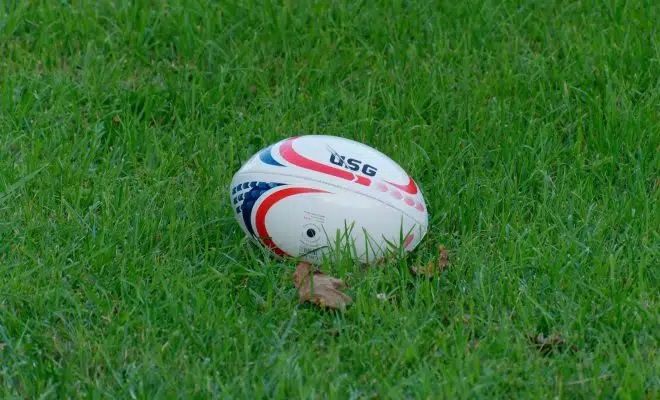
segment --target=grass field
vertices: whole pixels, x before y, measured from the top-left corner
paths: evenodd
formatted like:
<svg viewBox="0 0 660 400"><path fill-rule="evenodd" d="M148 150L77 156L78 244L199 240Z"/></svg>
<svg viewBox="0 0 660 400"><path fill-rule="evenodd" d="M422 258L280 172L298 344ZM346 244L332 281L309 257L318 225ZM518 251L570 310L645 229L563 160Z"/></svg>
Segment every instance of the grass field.
<svg viewBox="0 0 660 400"><path fill-rule="evenodd" d="M283 2L143 1L61 1L0 1L0 396L4 398L406 398L657 398L660 394L660 208L660 3L652 1L287 1ZM291 278L293 263L272 258L247 242L233 216L227 189L232 175L249 156L272 141L302 133L341 135L367 143L390 155L415 177L426 196L431 215L429 236L409 258L381 269L360 270L349 265L325 265L324 270L346 280L355 303L343 314L300 304ZM407 264L430 259L441 243L449 250L452 266L436 280L417 278L408 273ZM565 341L540 350L531 336L554 334Z"/></svg>

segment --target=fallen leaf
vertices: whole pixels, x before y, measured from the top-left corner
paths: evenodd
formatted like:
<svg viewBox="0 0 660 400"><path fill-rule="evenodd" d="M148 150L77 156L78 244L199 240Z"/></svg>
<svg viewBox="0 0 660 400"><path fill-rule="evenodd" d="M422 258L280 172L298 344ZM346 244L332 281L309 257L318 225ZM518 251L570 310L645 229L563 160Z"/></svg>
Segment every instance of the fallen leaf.
<svg viewBox="0 0 660 400"><path fill-rule="evenodd" d="M429 278L441 274L449 265L449 260L448 253L444 246L440 246L438 250L438 257L436 262L431 261L424 265L420 266L410 266L410 272L414 275L423 275Z"/></svg>
<svg viewBox="0 0 660 400"><path fill-rule="evenodd" d="M434 262L430 262L425 265L419 266L411 266L410 268L410 272L414 275L423 275L430 278L434 276L435 269L433 263Z"/></svg>
<svg viewBox="0 0 660 400"><path fill-rule="evenodd" d="M541 353L541 354L546 355L554 351L562 351L568 346L571 351L576 351L576 346L574 345L569 346L563 337L554 332L552 334L546 337L542 332L535 336L530 334L528 337Z"/></svg>
<svg viewBox="0 0 660 400"><path fill-rule="evenodd" d="M348 305L352 303L352 299L339 290L347 286L342 280L326 275L319 271L313 271L312 265L307 263L302 262L297 265L297 267L293 277L294 285L298 291L300 303L308 301L324 308L344 309Z"/></svg>
<svg viewBox="0 0 660 400"><path fill-rule="evenodd" d="M471 315L467 314L464 314L459 317L458 315L454 317L455 322L461 322L466 325L470 323L472 319Z"/></svg>
<svg viewBox="0 0 660 400"><path fill-rule="evenodd" d="M383 265L388 263L389 262L396 262L397 255L393 252L388 251L378 260L376 261L376 265Z"/></svg>
<svg viewBox="0 0 660 400"><path fill-rule="evenodd" d="M331 336L336 336L334 337L340 336L341 333L339 329L337 328L331 328L326 332Z"/></svg>
<svg viewBox="0 0 660 400"><path fill-rule="evenodd" d="M443 247L440 247L439 250L438 260L437 265L438 269L438 273L440 273L446 269L449 265L449 258L447 250Z"/></svg>

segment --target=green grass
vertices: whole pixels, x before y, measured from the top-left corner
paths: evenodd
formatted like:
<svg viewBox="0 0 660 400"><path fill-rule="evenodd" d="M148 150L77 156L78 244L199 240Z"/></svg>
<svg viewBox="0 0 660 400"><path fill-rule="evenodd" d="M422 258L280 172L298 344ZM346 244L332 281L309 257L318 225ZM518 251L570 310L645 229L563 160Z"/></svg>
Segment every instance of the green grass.
<svg viewBox="0 0 660 400"><path fill-rule="evenodd" d="M185 398L555 398L656 398L660 393L660 207L660 3L652 1L314 1L286 2L140 1L0 1L0 397ZM227 188L232 175L252 153L271 142L300 133L334 134L363 141L392 156L414 176L424 191L431 215L429 236L409 258L381 269L362 270L343 264L323 267L349 282L355 303L343 314L298 304L289 261L274 259L247 242L232 214ZM406 264L431 258L440 243L448 247L453 266L437 280L410 277ZM542 354L527 336L561 334L568 346ZM377 300L377 293L391 294L390 301Z"/></svg>

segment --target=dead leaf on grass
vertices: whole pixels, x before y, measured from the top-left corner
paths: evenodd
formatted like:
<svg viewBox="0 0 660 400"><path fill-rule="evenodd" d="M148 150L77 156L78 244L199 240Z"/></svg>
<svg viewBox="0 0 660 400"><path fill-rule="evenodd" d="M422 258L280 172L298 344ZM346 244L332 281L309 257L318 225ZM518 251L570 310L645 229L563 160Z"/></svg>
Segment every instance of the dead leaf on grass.
<svg viewBox="0 0 660 400"><path fill-rule="evenodd" d="M311 302L321 307L326 308L343 309L352 303L352 299L339 290L347 286L342 280L326 275L319 271L313 271L313 266L307 263L300 262L297 266L294 276L294 285L298 291L300 303L307 301Z"/></svg>
<svg viewBox="0 0 660 400"><path fill-rule="evenodd" d="M553 332L550 336L545 336L542 332L535 336L529 334L530 341L535 345L541 354L546 355L554 351L562 351L568 347L571 351L576 351L576 345L568 345L564 338L557 333Z"/></svg>
<svg viewBox="0 0 660 400"><path fill-rule="evenodd" d="M430 278L437 275L441 274L449 265L449 258L448 253L444 246L440 246L438 250L438 256L437 261L431 261L424 265L418 266L410 266L410 272L414 275L423 275Z"/></svg>
<svg viewBox="0 0 660 400"><path fill-rule="evenodd" d="M397 258L397 254L391 251L386 251L386 252L381 258L377 260L375 264L381 266L386 264L389 262L396 262Z"/></svg>
<svg viewBox="0 0 660 400"><path fill-rule="evenodd" d="M454 318L455 322L461 322L462 324L466 325L470 324L472 320L472 316L469 314L463 314L460 316L456 315Z"/></svg>

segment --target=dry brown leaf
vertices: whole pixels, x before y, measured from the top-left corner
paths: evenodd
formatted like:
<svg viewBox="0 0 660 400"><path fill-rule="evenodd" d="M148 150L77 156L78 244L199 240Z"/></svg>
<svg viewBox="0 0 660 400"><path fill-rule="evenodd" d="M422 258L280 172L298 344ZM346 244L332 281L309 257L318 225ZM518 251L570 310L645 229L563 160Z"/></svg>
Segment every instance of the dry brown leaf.
<svg viewBox="0 0 660 400"><path fill-rule="evenodd" d="M410 272L414 275L423 275L430 278L434 276L435 274L435 269L433 263L434 262L430 262L425 265L417 266L411 266L410 268Z"/></svg>
<svg viewBox="0 0 660 400"><path fill-rule="evenodd" d="M535 336L531 335L529 337L530 340L544 356L554 351L563 351L567 347L572 351L576 351L576 346L574 345L569 346L563 337L554 332L552 334L546 337L543 333L539 333L539 334Z"/></svg>
<svg viewBox="0 0 660 400"><path fill-rule="evenodd" d="M410 266L410 272L414 275L423 275L430 278L437 275L441 274L449 265L449 260L448 253L444 246L440 246L438 250L438 257L436 262L431 261L424 265L418 266Z"/></svg>
<svg viewBox="0 0 660 400"><path fill-rule="evenodd" d="M397 257L397 256L394 252L388 251L380 258L380 259L376 261L376 265L383 265L388 263L389 262L395 262Z"/></svg>
<svg viewBox="0 0 660 400"><path fill-rule="evenodd" d="M347 286L342 280L326 275L319 271L313 271L313 266L307 263L301 262L297 266L294 276L294 285L298 291L300 304L306 301L311 302L321 307L326 308L344 309L348 305L352 304L352 299L339 290Z"/></svg>
<svg viewBox="0 0 660 400"><path fill-rule="evenodd" d="M447 250L443 247L439 247L438 263L437 261L438 273L439 273L445 270L449 265L449 258Z"/></svg>

